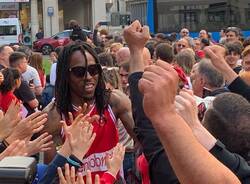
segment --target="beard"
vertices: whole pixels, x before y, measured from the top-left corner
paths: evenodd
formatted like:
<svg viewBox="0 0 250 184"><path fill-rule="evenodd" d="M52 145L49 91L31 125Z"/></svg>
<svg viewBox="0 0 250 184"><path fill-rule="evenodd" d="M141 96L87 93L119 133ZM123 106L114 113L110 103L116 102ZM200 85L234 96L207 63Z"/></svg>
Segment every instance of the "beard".
<svg viewBox="0 0 250 184"><path fill-rule="evenodd" d="M95 96L84 96L83 99L85 101L91 101L95 99Z"/></svg>

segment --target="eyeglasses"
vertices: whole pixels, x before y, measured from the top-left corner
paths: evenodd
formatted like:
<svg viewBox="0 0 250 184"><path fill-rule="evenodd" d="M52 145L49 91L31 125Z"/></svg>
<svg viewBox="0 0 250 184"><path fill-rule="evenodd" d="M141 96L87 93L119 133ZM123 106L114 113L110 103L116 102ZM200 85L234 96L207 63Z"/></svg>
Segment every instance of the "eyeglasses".
<svg viewBox="0 0 250 184"><path fill-rule="evenodd" d="M185 31L183 31L180 33L189 34L189 32Z"/></svg>
<svg viewBox="0 0 250 184"><path fill-rule="evenodd" d="M70 68L69 71L73 73L76 77L81 78L81 77L85 77L87 71L91 76L94 76L101 72L101 66L98 64L93 64L95 65L90 65L87 67L78 66Z"/></svg>

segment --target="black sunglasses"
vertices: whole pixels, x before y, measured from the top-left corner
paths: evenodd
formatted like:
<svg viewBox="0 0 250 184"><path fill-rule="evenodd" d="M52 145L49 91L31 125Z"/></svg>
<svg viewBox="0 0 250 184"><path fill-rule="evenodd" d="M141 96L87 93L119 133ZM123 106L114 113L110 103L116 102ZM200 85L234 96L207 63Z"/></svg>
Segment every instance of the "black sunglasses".
<svg viewBox="0 0 250 184"><path fill-rule="evenodd" d="M87 67L78 66L70 68L69 71L73 73L75 76L81 78L79 77L84 77L86 75L86 71L87 72L92 76L96 75L101 72L101 66L98 64L93 64L95 65L90 65Z"/></svg>

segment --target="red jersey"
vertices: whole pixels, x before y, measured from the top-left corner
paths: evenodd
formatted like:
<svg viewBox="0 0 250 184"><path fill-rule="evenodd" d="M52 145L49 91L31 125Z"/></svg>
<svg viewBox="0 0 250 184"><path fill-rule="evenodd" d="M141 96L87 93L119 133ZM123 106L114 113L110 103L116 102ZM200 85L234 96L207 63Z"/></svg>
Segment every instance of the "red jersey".
<svg viewBox="0 0 250 184"><path fill-rule="evenodd" d="M113 150L113 149L117 144L119 140L118 132L116 123L116 119L110 106L108 106L104 111L103 118L102 122L98 121L92 123L93 127L93 132L97 133L96 134L96 137L92 145L85 156L82 161L83 164L79 170L83 175L84 176L86 175L86 171L89 170L92 172L92 176L93 180L96 174L98 174L101 178L105 171L107 171L107 167L105 161L106 155L108 155L112 156ZM96 106L94 104L94 106L89 113L91 116L94 115L98 114Z"/></svg>
<svg viewBox="0 0 250 184"><path fill-rule="evenodd" d="M11 102L16 100L18 103L19 101L15 95L14 96L13 92L10 91L4 94L0 93L0 105L1 111L2 109L5 114L7 110L8 110L9 106L11 103Z"/></svg>

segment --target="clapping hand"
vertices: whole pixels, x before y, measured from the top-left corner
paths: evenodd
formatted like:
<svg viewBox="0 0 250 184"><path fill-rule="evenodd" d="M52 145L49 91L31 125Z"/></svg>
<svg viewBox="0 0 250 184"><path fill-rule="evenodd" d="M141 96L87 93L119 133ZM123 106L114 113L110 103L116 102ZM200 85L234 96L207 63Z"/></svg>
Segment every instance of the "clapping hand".
<svg viewBox="0 0 250 184"><path fill-rule="evenodd" d="M62 170L59 166L58 168L58 172L60 183L61 184L85 184L82 174L80 173L77 174L77 178L76 179L75 168L72 166L70 169L69 164L65 164L65 174L64 176ZM92 180L91 173L90 171L87 171L86 180L86 184L93 184ZM100 180L99 175L96 175L95 178L94 184L100 184Z"/></svg>
<svg viewBox="0 0 250 184"><path fill-rule="evenodd" d="M40 112L35 112L26 118L21 120L16 126L13 130L12 134L5 140L9 143L11 143L18 139L21 140L29 139L34 133L38 133L39 132L43 129L44 125L44 124L47 120L47 114Z"/></svg>
<svg viewBox="0 0 250 184"><path fill-rule="evenodd" d="M8 146L0 155L0 159L1 161L4 157L13 156L27 156L26 150L25 147L26 147L25 145L25 141L16 140Z"/></svg>
<svg viewBox="0 0 250 184"><path fill-rule="evenodd" d="M20 111L20 104L15 101L12 101L6 113L4 114L0 109L0 139L4 139L10 135L13 131L17 124L21 119L21 117L19 113Z"/></svg>

